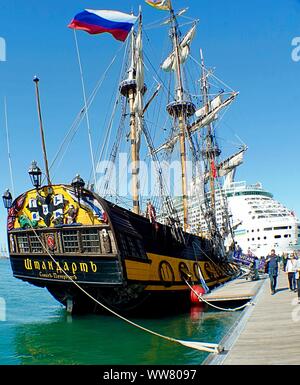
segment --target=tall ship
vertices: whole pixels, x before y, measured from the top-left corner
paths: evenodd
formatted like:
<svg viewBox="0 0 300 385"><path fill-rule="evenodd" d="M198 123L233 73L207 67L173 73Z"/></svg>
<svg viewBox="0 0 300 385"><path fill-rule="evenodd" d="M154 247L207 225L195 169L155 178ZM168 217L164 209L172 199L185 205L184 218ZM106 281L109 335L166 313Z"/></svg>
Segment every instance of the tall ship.
<svg viewBox="0 0 300 385"><path fill-rule="evenodd" d="M234 242L226 246L223 239L232 231L229 219L224 215L221 231L217 224L216 199L217 187L221 181L216 172L220 150L215 140L215 122L224 109L233 102L238 93L221 84L217 93L211 94L209 84L212 77L215 85L218 81L213 72L205 67L202 51L199 60L194 59L201 83L197 97L192 96L185 67L191 62L191 47L196 33L197 21L192 21L185 34L181 34L178 19L186 13L186 9L175 12L169 0L148 0L150 5L166 12L162 25L167 27L171 44L170 52L159 70L165 73L168 79L167 85L155 81L150 93L144 79L145 60L143 54L143 26L141 8L138 16L131 15L116 11L86 10L76 15L68 27L75 30L80 29L93 34L109 32L117 39L125 42L123 73L118 89L118 97L115 106L121 106L119 123L113 132L114 141L111 146L109 159L111 168L115 164L122 139L128 146L131 177L131 192L129 208L122 204L122 199L110 189L112 176L109 166L105 172L106 180L102 187L97 182L95 168L93 183L86 184L80 174L68 183L53 184L49 169L41 113L38 77L34 78L45 168L45 182L42 181L42 171L34 160L28 172L34 187L13 199L8 189L2 197L8 212L7 230L10 261L14 276L37 286L44 287L60 302L74 312L101 312L104 305L116 311L125 312L151 305L156 309L163 308L169 303L186 304L190 294L189 284L200 284L210 289L239 275L239 267L231 262L230 256L234 250ZM180 174L174 182L181 190L178 198L182 204L183 217L181 222L166 182L162 162L172 155L180 165ZM202 234L189 226L190 209L188 187L190 181L201 180L197 195L208 231ZM147 197L147 204L141 197L141 158L144 153L154 161L156 174L155 185L157 193ZM159 134L159 141L167 131L166 142L156 146L153 136L147 122L146 116L154 116L153 109L167 120L167 127ZM156 98L162 89L167 90L165 104L159 102L160 110L154 108ZM81 112L81 117L87 117L88 105L85 99L85 105ZM82 148L82 157L88 157ZM109 130L113 129L114 124L110 123Z"/></svg>

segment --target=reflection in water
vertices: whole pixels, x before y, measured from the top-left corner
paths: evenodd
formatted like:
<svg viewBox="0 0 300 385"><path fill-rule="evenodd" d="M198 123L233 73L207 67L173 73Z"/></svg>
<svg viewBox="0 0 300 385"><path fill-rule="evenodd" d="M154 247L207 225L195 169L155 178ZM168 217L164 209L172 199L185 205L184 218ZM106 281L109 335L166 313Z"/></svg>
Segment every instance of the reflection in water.
<svg viewBox="0 0 300 385"><path fill-rule="evenodd" d="M203 318L203 314L205 310L205 305L201 303L197 304L199 305L192 305L190 309L190 318L192 322L198 322L202 320Z"/></svg>

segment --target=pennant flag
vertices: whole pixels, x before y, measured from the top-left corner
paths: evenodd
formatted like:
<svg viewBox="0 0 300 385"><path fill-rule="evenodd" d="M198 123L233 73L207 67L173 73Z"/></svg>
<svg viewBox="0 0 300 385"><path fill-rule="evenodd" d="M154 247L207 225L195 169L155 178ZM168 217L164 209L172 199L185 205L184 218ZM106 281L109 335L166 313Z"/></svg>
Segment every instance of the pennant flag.
<svg viewBox="0 0 300 385"><path fill-rule="evenodd" d="M114 38L121 41L125 41L129 33L138 17L117 11L107 10L95 10L87 9L77 14L68 26L70 28L74 29L83 30L91 34L98 34L107 32L112 34Z"/></svg>
<svg viewBox="0 0 300 385"><path fill-rule="evenodd" d="M211 169L213 178L216 178L217 176L217 172L215 164L213 160L211 160Z"/></svg>
<svg viewBox="0 0 300 385"><path fill-rule="evenodd" d="M171 9L171 5L170 0L145 0L147 4L161 10L169 10Z"/></svg>

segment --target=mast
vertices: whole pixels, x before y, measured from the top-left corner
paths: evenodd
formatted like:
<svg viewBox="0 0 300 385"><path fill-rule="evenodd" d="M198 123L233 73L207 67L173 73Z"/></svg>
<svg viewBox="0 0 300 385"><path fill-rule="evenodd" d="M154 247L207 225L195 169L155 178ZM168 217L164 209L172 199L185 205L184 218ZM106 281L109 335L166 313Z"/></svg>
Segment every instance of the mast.
<svg viewBox="0 0 300 385"><path fill-rule="evenodd" d="M128 92L128 98L130 110L130 129L131 151L131 155L132 167L131 171L132 175L132 189L133 209L133 213L140 214L139 199L139 155L137 147L137 137L136 117L134 108L136 95L136 87L131 87ZM132 55L131 64L130 75L132 81L135 77L134 55L135 49L135 36L132 32L132 40L131 51Z"/></svg>
<svg viewBox="0 0 300 385"><path fill-rule="evenodd" d="M40 102L39 89L38 85L39 81L39 79L36 75L33 80L35 82L36 90L36 97L38 113L39 120L40 130L42 145L43 154L45 167L45 171L48 185L51 185L50 175L49 172L48 161L47 157L45 141L44 134L42 119Z"/></svg>
<svg viewBox="0 0 300 385"><path fill-rule="evenodd" d="M120 84L120 93L127 98L130 111L130 135L131 157L132 190L133 209L132 210L135 214L140 214L139 189L139 147L140 134L138 131L138 125L137 98L139 90L139 86L136 77L137 70L136 37L134 31L132 31L131 38L131 62L127 79ZM138 33L141 39L142 23L142 15L140 9L139 16L139 26Z"/></svg>
<svg viewBox="0 0 300 385"><path fill-rule="evenodd" d="M212 132L213 128L211 122L207 125L206 148L205 153L208 163L209 176L210 190L210 202L211 212L213 216L213 225L215 228L215 174L216 170L215 161L215 157L220 154L218 149L214 147ZM209 87L207 81L207 75L205 69L204 63L204 59L202 49L200 49L200 53L202 70L201 86L203 99L203 103L209 107L209 113L211 108L210 103L208 92L209 94Z"/></svg>
<svg viewBox="0 0 300 385"><path fill-rule="evenodd" d="M181 164L182 193L183 211L183 228L186 232L188 225L188 197L186 165L186 142L185 144L186 122L187 116L192 115L195 111L195 106L190 102L184 99L184 92L182 74L181 66L180 49L177 20L171 4L170 5L171 35L175 57L176 75L175 101L170 103L167 107L168 113L178 121L179 131L180 158Z"/></svg>

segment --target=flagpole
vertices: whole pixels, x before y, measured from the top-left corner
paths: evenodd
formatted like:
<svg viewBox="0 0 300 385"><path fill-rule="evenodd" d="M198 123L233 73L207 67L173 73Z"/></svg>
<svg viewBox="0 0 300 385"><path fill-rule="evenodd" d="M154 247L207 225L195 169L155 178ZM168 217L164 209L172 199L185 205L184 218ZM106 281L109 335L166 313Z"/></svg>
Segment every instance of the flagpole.
<svg viewBox="0 0 300 385"><path fill-rule="evenodd" d="M10 149L10 145L8 127L8 122L7 111L7 107L6 96L4 99L4 108L5 120L6 136L7 144L8 160L10 173L11 185L13 196L13 197L15 196L14 187L13 175L12 164Z"/></svg>
<svg viewBox="0 0 300 385"><path fill-rule="evenodd" d="M40 101L39 88L39 79L36 75L33 80L35 84L36 92L36 99L38 114L40 129L40 133L41 137L43 154L45 167L45 171L48 185L51 186L51 181L49 171L47 154L44 134L42 118Z"/></svg>
<svg viewBox="0 0 300 385"><path fill-rule="evenodd" d="M88 110L86 94L85 86L82 67L81 60L78 43L77 38L76 31L77 30L73 29L76 48L79 67L81 79L82 89L84 102L84 106L87 125L88 133L89 145L90 149L90 153L92 164L93 173L94 181L95 187L96 185L96 173L94 156L92 144L92 140L91 133L89 117Z"/></svg>

